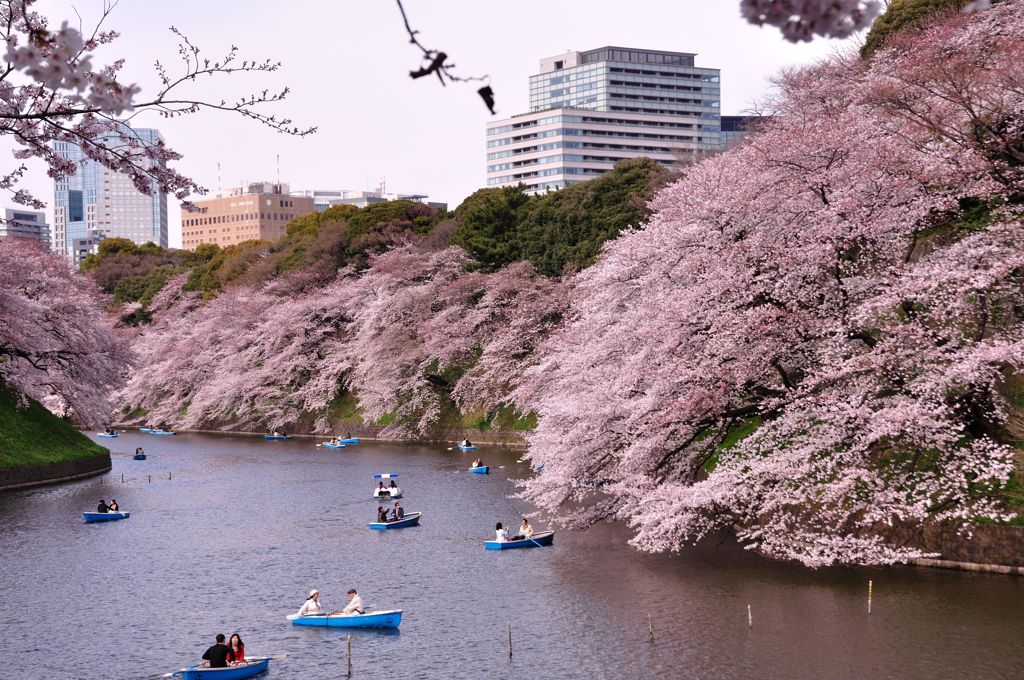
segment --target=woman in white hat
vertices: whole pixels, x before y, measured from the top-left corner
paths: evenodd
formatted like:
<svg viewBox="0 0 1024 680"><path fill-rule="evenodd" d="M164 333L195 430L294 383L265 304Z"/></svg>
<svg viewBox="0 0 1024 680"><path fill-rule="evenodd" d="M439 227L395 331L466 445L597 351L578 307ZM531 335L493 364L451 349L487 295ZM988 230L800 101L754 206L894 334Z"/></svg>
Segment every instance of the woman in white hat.
<svg viewBox="0 0 1024 680"><path fill-rule="evenodd" d="M321 607L319 601L319 591L315 589L311 590L307 599L298 612L298 616L316 615L321 613Z"/></svg>

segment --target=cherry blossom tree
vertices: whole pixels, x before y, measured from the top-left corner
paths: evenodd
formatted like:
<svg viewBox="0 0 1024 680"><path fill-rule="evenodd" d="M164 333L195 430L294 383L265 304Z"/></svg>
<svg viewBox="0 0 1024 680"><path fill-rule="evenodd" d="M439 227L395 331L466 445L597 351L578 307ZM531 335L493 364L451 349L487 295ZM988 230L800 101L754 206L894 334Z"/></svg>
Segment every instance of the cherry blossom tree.
<svg viewBox="0 0 1024 680"><path fill-rule="evenodd" d="M528 454L540 474L524 483L524 496L575 525L616 517L635 528L634 545L649 551L675 550L719 530L732 529L749 548L812 565L900 562L922 553L884 539L889 525L1009 519L998 498L1012 471L1012 450L997 437L1009 409L999 390L1003 377L1024 367L1024 312L1019 305L1024 280L1018 151L1024 17L1020 2L1008 2L925 30L867 64L848 56L783 75L774 118L746 145L701 163L654 199L651 224L609 244L598 263L574 280L566 322L540 349L542 359L516 393L517 402L542 414Z"/></svg>
<svg viewBox="0 0 1024 680"><path fill-rule="evenodd" d="M121 382L129 366L130 356L126 344L116 336L101 303L99 291L90 280L72 272L68 264L35 244L22 239L4 238L0 240L0 382L13 387L20 395L44 402L53 410L84 426L102 423L110 413L109 395Z"/></svg>
<svg viewBox="0 0 1024 680"><path fill-rule="evenodd" d="M134 343L140 363L118 400L128 409L144 409L146 420L184 427L294 427L310 420L319 432L331 429L329 406L344 390L357 394L363 418L390 420L389 434L412 437L436 425L445 408L479 409L491 413L504 404L533 358L532 349L557 321L565 299L561 285L538 275L529 264L520 264L492 274L469 271L470 258L459 247L436 250L411 243L375 257L363 273L344 267L328 285L308 285L303 273L259 287L231 287L204 305L197 294L180 292L186 276L171 279L151 303L155 323L140 330Z"/></svg>
<svg viewBox="0 0 1024 680"><path fill-rule="evenodd" d="M0 35L6 47L5 65L0 65L0 135L9 135L17 144L16 159L40 158L47 166L49 175L56 179L76 173L75 163L55 152L54 141L72 142L82 148L85 156L130 177L140 192L166 191L183 200L206 191L187 177L166 166L168 162L181 157L162 143L144 143L123 123L148 111L169 118L215 110L238 114L285 134L302 136L314 132L316 128L299 128L289 119L266 113L263 109L286 98L288 89L242 96L234 100L209 101L191 97L185 89L199 77L227 76L242 72L275 72L281 64L270 60L240 60L237 47L232 46L219 60L206 59L178 28L170 28L179 41L180 69L171 69L156 61L156 71L160 84L153 95L142 98L140 86L121 82L117 77L124 63L119 60L100 68L92 63L96 49L117 39L117 32L100 30L115 3L106 4L95 30L88 36L64 21L59 29L51 27L45 17L31 10L36 0L3 0L0 4ZM0 177L0 188L12 194L15 202L40 208L45 204L18 185L27 168L23 163Z"/></svg>

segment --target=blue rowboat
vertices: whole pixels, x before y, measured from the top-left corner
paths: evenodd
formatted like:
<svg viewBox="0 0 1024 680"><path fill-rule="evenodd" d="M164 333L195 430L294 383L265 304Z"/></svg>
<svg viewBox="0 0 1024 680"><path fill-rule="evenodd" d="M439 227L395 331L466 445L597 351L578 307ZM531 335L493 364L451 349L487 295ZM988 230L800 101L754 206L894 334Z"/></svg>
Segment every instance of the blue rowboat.
<svg viewBox="0 0 1024 680"><path fill-rule="evenodd" d="M463 451L471 451L476 450L477 447L474 445L468 446L464 446L460 444L456 447Z"/></svg>
<svg viewBox="0 0 1024 680"><path fill-rule="evenodd" d="M138 461L145 460L147 458L146 454L142 453L143 454L135 454L133 455L133 459Z"/></svg>
<svg viewBox="0 0 1024 680"><path fill-rule="evenodd" d="M472 467L468 469L469 472L479 474L489 474L489 466L481 465L482 466Z"/></svg>
<svg viewBox="0 0 1024 680"><path fill-rule="evenodd" d="M334 444L327 442L320 445L324 448L336 449L345 448L347 444Z"/></svg>
<svg viewBox="0 0 1024 680"><path fill-rule="evenodd" d="M121 511L114 511L105 513L93 512L83 512L83 522L88 523L111 521L125 519L129 518L131 512Z"/></svg>
<svg viewBox="0 0 1024 680"><path fill-rule="evenodd" d="M150 433L154 431L150 428L139 428L139 431L145 433Z"/></svg>
<svg viewBox="0 0 1024 680"><path fill-rule="evenodd" d="M399 628L402 616L402 610L383 610L358 614L349 615L335 614L327 614L304 616L293 614L287 617L295 625L349 628Z"/></svg>
<svg viewBox="0 0 1024 680"><path fill-rule="evenodd" d="M382 522L375 522L368 525L372 530L378 530L397 529L417 525L422 514L421 512L408 513L401 519L396 521Z"/></svg>
<svg viewBox="0 0 1024 680"><path fill-rule="evenodd" d="M165 436L173 436L177 434L172 431L156 430L148 430L148 433L152 435Z"/></svg>
<svg viewBox="0 0 1024 680"><path fill-rule="evenodd" d="M503 550L508 549L537 547L552 544L555 531L536 532L531 539L526 539L511 541L485 541L484 545L487 550Z"/></svg>
<svg viewBox="0 0 1024 680"><path fill-rule="evenodd" d="M272 657L253 657L240 664L221 668L210 668L204 664L198 664L173 672L172 676L180 676L185 680L232 680L251 677L267 671Z"/></svg>
<svg viewBox="0 0 1024 680"><path fill-rule="evenodd" d="M265 434L264 437L265 440L287 440L291 439L289 435L279 435Z"/></svg>
<svg viewBox="0 0 1024 680"><path fill-rule="evenodd" d="M118 437L119 432L114 432L112 433L97 433L97 436L101 438L114 438Z"/></svg>
<svg viewBox="0 0 1024 680"><path fill-rule="evenodd" d="M359 438L347 438L339 440L341 443L351 445L355 445L359 443Z"/></svg>

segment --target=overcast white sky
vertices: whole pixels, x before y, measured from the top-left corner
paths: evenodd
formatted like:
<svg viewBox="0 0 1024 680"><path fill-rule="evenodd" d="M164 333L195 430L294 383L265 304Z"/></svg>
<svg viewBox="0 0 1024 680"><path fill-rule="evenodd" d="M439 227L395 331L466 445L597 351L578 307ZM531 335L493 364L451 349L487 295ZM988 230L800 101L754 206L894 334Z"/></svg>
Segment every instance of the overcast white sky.
<svg viewBox="0 0 1024 680"><path fill-rule="evenodd" d="M107 25L123 35L100 54L99 63L125 58L124 80L140 84L146 97L157 84L151 65L158 58L175 71L177 47L169 25L183 30L210 57L219 57L232 43L240 47L242 58L270 58L284 62L279 73L235 76L196 85L194 92L228 100L250 91L289 86L293 93L276 111L320 130L306 139L286 137L234 115L212 112L175 120L140 115L134 125L159 128L169 145L185 156L176 167L210 189L276 177L276 157L280 154L280 178L296 189L374 189L384 179L389 191L426 193L452 207L485 183L485 123L491 117L475 92L477 84L455 84L443 89L434 77L412 81L407 73L421 63L418 50L408 42L396 4L390 0L175 0L120 0ZM722 114L739 114L768 90L768 78L786 66L813 62L845 44L819 39L810 44L791 45L774 28L754 28L739 17L738 0L485 0L405 0L411 22L427 47L445 50L461 75L490 75L499 118L528 110L528 76L537 71L539 58L571 50L585 50L606 45L694 52L697 65L722 69ZM93 26L102 6L100 0L41 0L35 7L58 25L77 9L86 28ZM32 165L25 186L52 204L52 185L40 163ZM180 215L176 202L170 200L171 246L180 246ZM10 141L0 140L0 169L13 166Z"/></svg>

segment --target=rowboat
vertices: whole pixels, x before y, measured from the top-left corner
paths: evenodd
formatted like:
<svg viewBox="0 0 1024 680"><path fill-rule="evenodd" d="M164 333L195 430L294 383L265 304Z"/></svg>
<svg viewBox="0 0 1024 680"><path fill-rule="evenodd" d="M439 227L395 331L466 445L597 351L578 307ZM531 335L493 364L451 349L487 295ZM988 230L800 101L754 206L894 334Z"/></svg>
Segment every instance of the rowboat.
<svg viewBox="0 0 1024 680"><path fill-rule="evenodd" d="M117 432L107 433L103 432L105 433L97 433L97 436L101 438L117 438L119 433Z"/></svg>
<svg viewBox="0 0 1024 680"><path fill-rule="evenodd" d="M152 435L167 436L173 436L177 434L172 431L158 430L147 430L145 431Z"/></svg>
<svg viewBox="0 0 1024 680"><path fill-rule="evenodd" d="M479 474L489 474L489 466L482 465L480 466L472 467L468 469L469 472Z"/></svg>
<svg viewBox="0 0 1024 680"><path fill-rule="evenodd" d="M145 460L147 458L146 454L142 453L138 454L133 454L133 459L138 461Z"/></svg>
<svg viewBox="0 0 1024 680"><path fill-rule="evenodd" d="M326 614L301 616L293 614L286 617L295 625L349 628L399 628L402 616L402 610L382 610L367 613L346 615L340 614Z"/></svg>
<svg viewBox="0 0 1024 680"><path fill-rule="evenodd" d="M374 498L387 500L399 498L403 495L400 487L388 487L382 488L378 487L374 488L373 495ZM398 479L398 473L383 473L379 474L374 474L373 478L377 480Z"/></svg>
<svg viewBox="0 0 1024 680"><path fill-rule="evenodd" d="M281 435L265 434L264 437L265 440L289 440L291 436L287 435Z"/></svg>
<svg viewBox="0 0 1024 680"><path fill-rule="evenodd" d="M123 511L112 511L107 513L91 512L83 512L83 522L88 523L111 521L125 519L129 518L131 512Z"/></svg>
<svg viewBox="0 0 1024 680"><path fill-rule="evenodd" d="M171 676L179 676L186 680L232 680L251 677L268 670L269 664L272 657L253 657L238 664L222 668L210 668L205 662L175 671Z"/></svg>
<svg viewBox="0 0 1024 680"><path fill-rule="evenodd" d="M531 539L526 539L510 541L485 541L484 545L487 550L503 550L508 549L537 547L552 544L554 531L536 532Z"/></svg>
<svg viewBox="0 0 1024 680"><path fill-rule="evenodd" d="M341 443L349 445L355 445L359 443L359 438L347 438L339 440Z"/></svg>
<svg viewBox="0 0 1024 680"><path fill-rule="evenodd" d="M341 444L337 444L326 442L320 445L324 448L337 449L346 447L346 444L342 443Z"/></svg>
<svg viewBox="0 0 1024 680"><path fill-rule="evenodd" d="M380 530L395 529L418 525L422 512L412 512L406 514L402 519L394 521L384 522L375 522L368 525L372 530Z"/></svg>
<svg viewBox="0 0 1024 680"><path fill-rule="evenodd" d="M477 447L475 445L465 446L459 443L456 447L463 451L471 451L476 450Z"/></svg>
<svg viewBox="0 0 1024 680"><path fill-rule="evenodd" d="M139 428L139 431L145 433L149 433L153 432L153 429L149 428Z"/></svg>

